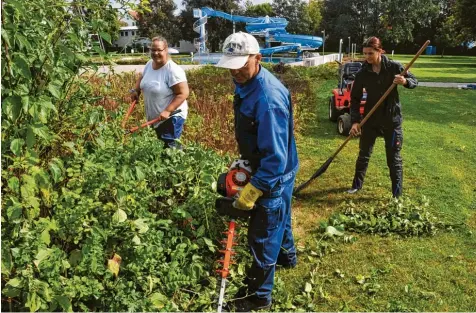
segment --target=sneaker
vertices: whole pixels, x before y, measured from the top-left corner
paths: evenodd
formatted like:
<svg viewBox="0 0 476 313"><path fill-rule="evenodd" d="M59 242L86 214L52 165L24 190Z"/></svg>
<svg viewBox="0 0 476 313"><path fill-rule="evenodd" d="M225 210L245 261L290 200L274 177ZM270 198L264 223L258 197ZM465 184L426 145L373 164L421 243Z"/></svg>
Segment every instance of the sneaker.
<svg viewBox="0 0 476 313"><path fill-rule="evenodd" d="M361 189L354 188L352 188L346 191L348 192L346 193L353 194L359 191Z"/></svg>

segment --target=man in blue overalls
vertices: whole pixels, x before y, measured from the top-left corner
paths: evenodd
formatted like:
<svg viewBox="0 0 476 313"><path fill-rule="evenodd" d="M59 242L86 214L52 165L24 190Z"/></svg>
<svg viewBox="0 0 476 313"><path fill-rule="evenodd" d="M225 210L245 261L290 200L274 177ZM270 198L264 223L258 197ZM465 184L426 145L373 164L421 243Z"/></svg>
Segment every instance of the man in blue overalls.
<svg viewBox="0 0 476 313"><path fill-rule="evenodd" d="M248 241L253 258L253 263L248 273L247 283L249 296L235 302L235 310L242 311L269 309L271 305L271 295L274 284L275 265L291 268L296 266L296 253L291 225L291 200L295 177L298 167L298 160L293 130L293 117L290 93L277 78L260 65L261 57L257 40L250 34L239 32L229 36L225 41L223 50L224 54L217 66L229 69L236 87L234 96L235 134L241 157L250 161L253 172L251 180L240 193L234 204L236 208L251 211L248 233Z"/></svg>

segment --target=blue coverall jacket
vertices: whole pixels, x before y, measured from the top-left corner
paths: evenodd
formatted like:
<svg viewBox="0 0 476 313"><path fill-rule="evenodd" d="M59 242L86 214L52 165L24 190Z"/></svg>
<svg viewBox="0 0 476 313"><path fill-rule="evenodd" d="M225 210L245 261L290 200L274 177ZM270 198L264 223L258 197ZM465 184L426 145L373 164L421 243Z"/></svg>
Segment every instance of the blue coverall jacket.
<svg viewBox="0 0 476 313"><path fill-rule="evenodd" d="M254 209L252 210L248 233L248 240L254 260L251 269L248 274L248 289L259 298L271 301L271 293L274 283L275 264L294 267L296 263L296 254L291 227L291 199L295 177L298 166L298 160L293 131L293 114L290 94L283 84L265 68L261 67L259 73L244 85L236 83L234 102L235 124L235 135L242 158L250 161L253 170L251 184L263 192L263 196L259 198Z"/></svg>

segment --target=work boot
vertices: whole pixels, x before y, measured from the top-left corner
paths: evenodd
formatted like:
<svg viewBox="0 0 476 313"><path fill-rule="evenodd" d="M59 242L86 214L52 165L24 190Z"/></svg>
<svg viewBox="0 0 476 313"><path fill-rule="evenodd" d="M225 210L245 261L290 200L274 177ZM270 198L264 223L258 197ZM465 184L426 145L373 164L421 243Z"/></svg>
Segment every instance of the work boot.
<svg viewBox="0 0 476 313"><path fill-rule="evenodd" d="M243 286L238 289L238 291L234 294L233 298L236 299L244 298L249 296L253 294L253 292L250 292L248 288L248 286Z"/></svg>
<svg viewBox="0 0 476 313"><path fill-rule="evenodd" d="M276 270L281 269L292 269L296 267L297 265L297 260L295 256L293 260L294 261L289 261L289 258L279 257L278 256L278 260L276 264Z"/></svg>
<svg viewBox="0 0 476 313"><path fill-rule="evenodd" d="M296 267L296 263L286 264L281 264L277 263L276 270L283 269L287 270L288 269L292 269Z"/></svg>
<svg viewBox="0 0 476 313"><path fill-rule="evenodd" d="M254 295L245 298L239 299L233 302L233 305L235 312L247 312L263 310L269 310L271 307L272 301L270 300L259 298Z"/></svg>

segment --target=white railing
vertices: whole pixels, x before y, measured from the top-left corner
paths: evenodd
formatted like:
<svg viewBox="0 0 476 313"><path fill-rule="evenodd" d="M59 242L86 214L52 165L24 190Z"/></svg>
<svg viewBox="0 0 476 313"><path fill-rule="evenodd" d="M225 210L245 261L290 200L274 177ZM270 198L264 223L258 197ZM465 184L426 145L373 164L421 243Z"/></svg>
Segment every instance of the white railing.
<svg viewBox="0 0 476 313"><path fill-rule="evenodd" d="M193 30L201 35L197 38L194 38L194 45L200 54L201 53L207 52L206 45L207 40L208 42L208 35L206 31L205 26L207 23L207 16L204 16L195 21L193 25Z"/></svg>
<svg viewBox="0 0 476 313"><path fill-rule="evenodd" d="M339 59L339 54L337 53L333 54L322 56L307 58L303 59L303 65L306 66L316 66L331 62L338 61Z"/></svg>

